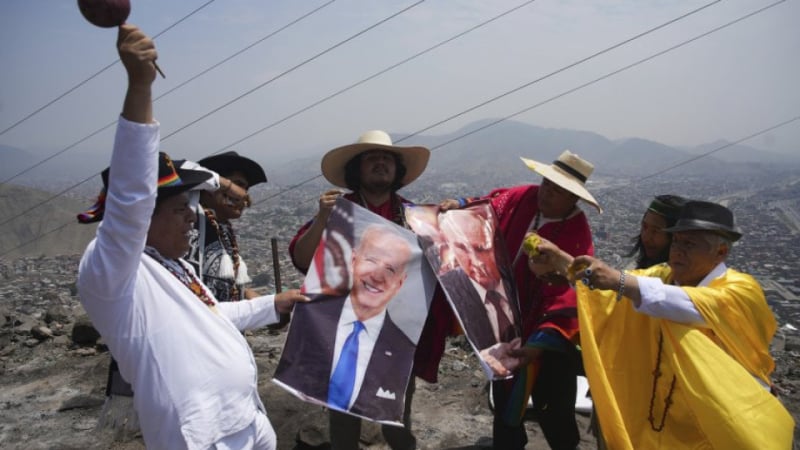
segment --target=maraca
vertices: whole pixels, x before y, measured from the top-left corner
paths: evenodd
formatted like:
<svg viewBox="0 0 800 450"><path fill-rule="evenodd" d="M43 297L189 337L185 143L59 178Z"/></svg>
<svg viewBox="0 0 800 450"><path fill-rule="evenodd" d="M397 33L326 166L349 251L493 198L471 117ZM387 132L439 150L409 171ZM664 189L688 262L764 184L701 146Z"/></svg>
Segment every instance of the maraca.
<svg viewBox="0 0 800 450"><path fill-rule="evenodd" d="M119 26L125 23L130 13L130 0L78 0L78 4L80 11L85 19L94 25L105 28L110 28ZM154 60L153 65L160 75L164 78L166 77Z"/></svg>
<svg viewBox="0 0 800 450"><path fill-rule="evenodd" d="M81 12L85 19L94 25L105 28L110 28L122 25L127 19L130 13L130 0L78 0L78 5Z"/></svg>
<svg viewBox="0 0 800 450"><path fill-rule="evenodd" d="M539 255L538 247L541 241L537 233L532 233L527 236L523 242L523 249L527 255L532 258Z"/></svg>

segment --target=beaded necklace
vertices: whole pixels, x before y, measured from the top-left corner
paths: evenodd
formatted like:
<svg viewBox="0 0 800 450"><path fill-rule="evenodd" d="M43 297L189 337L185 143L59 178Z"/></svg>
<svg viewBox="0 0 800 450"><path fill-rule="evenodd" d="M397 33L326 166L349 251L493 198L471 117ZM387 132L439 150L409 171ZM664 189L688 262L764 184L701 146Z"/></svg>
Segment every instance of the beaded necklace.
<svg viewBox="0 0 800 450"><path fill-rule="evenodd" d="M650 400L648 420L653 430L660 433L664 428L667 412L672 403L672 397L674 390L677 376L673 375L669 390L664 402L664 409L660 421L658 425L655 424L655 418L653 412L655 400L657 383L658 379L662 374L660 370L663 341L663 333L659 331L658 351L657 355L656 366L653 372L653 378L652 391Z"/></svg>
<svg viewBox="0 0 800 450"><path fill-rule="evenodd" d="M144 252L164 267L183 284L187 287L205 304L213 310L215 310L216 303L208 294L203 286L191 271L186 269L179 261L166 259L153 247L146 246Z"/></svg>
<svg viewBox="0 0 800 450"><path fill-rule="evenodd" d="M239 289L236 282L238 275L240 263L240 258L237 240L235 234L230 226L223 227L218 221L213 211L205 208L204 212L209 221L214 228L222 246L224 251L230 251L233 263L234 275L234 280L230 288L230 299L235 300L239 298Z"/></svg>

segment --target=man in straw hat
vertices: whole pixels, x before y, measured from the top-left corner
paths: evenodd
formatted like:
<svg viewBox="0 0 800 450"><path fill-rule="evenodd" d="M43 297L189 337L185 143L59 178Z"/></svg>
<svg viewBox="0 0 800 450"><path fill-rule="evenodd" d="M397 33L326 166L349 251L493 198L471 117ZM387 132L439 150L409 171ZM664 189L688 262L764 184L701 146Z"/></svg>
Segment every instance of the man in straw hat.
<svg viewBox="0 0 800 450"><path fill-rule="evenodd" d="M178 169L167 155L159 152L159 124L153 119L151 86L156 72L153 62L157 56L152 40L132 24L119 26L118 51L128 75L128 88L117 130L108 177L108 186L102 222L81 259L77 283L81 303L117 360L121 374L130 381L136 393L134 402L147 448L276 448L275 433L266 415L257 390L257 367L250 348L238 329L258 327L277 321L278 314L289 312L295 302L309 300L295 290L236 303L219 303L182 258L189 248L189 238L196 215L190 208L188 190L210 178L209 172Z"/></svg>
<svg viewBox="0 0 800 450"><path fill-rule="evenodd" d="M544 435L551 448L557 449L576 448L580 439L575 413L576 382L580 369L580 355L576 347L578 328L574 290L562 279L533 276L528 267L522 244L527 233L534 232L553 241L573 255L594 254L591 231L586 217L577 204L580 199L600 210L598 203L584 185L593 171L593 165L567 149L551 165L521 157L527 167L543 177L541 185L528 185L496 189L487 196L491 201L512 262L512 269L517 286L525 346L531 349L531 364L515 374L513 380L493 381L492 390L494 409L493 444L496 449L523 449L527 441L523 420L528 398L532 396L535 412ZM444 209L462 208L475 199L444 200L440 205Z"/></svg>
<svg viewBox="0 0 800 450"><path fill-rule="evenodd" d="M775 366L768 349L776 329L776 322L757 281L749 275L728 268L725 263L733 243L741 238L730 210L719 204L702 201L686 201L675 225L664 230L672 235L668 264L627 272L618 270L591 256L573 257L546 240L539 245L540 255L532 258L531 267L538 272L573 273L572 278L582 280L576 285L584 362L605 443L612 449L735 448L739 449L790 448L794 424L792 417L770 392L770 376ZM511 353L524 358L524 350Z"/></svg>
<svg viewBox="0 0 800 450"><path fill-rule="evenodd" d="M328 218L337 198L341 196L399 225L405 225L402 204L409 202L397 194L398 190L417 179L424 171L431 153L427 148L418 146L403 147L393 145L390 137L385 131L373 130L362 134L356 143L335 148L324 155L321 164L322 175L333 185L351 191L345 194L341 189L328 190L319 198L319 211L316 217L300 228L288 247L295 266L304 273L308 270L315 250L320 241ZM438 366L444 351L445 338L453 319L447 303L440 293L434 296L425 325L417 345L413 374L430 382L437 382ZM338 412L330 411L330 436L333 449L358 449L361 424L360 419ZM412 375L406 394L403 421L405 428L386 425L382 426L382 434L393 450L416 448L416 440L411 431L411 405L415 384Z"/></svg>
<svg viewBox="0 0 800 450"><path fill-rule="evenodd" d="M231 221L240 218L245 208L251 203L247 193L252 186L268 181L264 171L258 163L233 151L202 158L197 164L218 174L223 178L221 189L214 191L201 191L200 196L201 211L196 226L198 232L196 239L192 238L192 247L188 259L219 301L238 301L259 295L246 286L252 281L248 273L247 265L241 256L238 239ZM235 188L245 193L244 197L237 195Z"/></svg>

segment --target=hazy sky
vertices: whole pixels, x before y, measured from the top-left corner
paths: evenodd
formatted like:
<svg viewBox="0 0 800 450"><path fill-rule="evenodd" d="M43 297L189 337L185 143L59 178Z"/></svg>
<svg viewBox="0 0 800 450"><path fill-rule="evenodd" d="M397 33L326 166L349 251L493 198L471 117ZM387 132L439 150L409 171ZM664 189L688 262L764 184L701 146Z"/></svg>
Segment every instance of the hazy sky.
<svg viewBox="0 0 800 450"><path fill-rule="evenodd" d="M644 0L537 0L512 13L232 147L240 152L266 161L268 155L322 154L329 148L354 141L362 131L375 128L410 134L709 3L705 1ZM339 0L157 101L154 112L162 125L163 149L176 156L196 158L211 154L323 98L519 4L522 0L428 0L270 83L257 87L356 33L415 3L411 1ZM765 12L605 80L534 109L514 119L541 126L587 130L613 138L640 137L674 145L697 145L721 139L734 140L800 115L800 49L800 0L789 0ZM116 59L116 29L95 28L83 19L74 0L1 0L0 5L0 74L0 132L83 81ZM168 77L155 81L156 97L317 7L327 0L217 0L156 39L160 65ZM510 115L772 3L760 0L725 0L676 23L426 132L433 135L453 132L471 121ZM0 144L54 154L116 119L121 107L126 78L119 63L0 137ZM154 36L207 0L133 0L130 20ZM800 120L745 144L775 151L800 150ZM113 127L63 154L111 148ZM174 134L177 130L255 88L251 94ZM98 171L108 163L106 158L88 170Z"/></svg>

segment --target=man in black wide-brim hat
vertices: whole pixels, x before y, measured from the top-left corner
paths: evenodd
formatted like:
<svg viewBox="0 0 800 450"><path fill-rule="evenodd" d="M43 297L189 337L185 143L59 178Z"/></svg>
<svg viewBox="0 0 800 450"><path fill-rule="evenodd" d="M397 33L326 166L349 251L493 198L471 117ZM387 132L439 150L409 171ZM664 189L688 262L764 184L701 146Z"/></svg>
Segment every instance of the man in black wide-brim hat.
<svg viewBox="0 0 800 450"><path fill-rule="evenodd" d="M665 229L672 235L668 264L628 272L620 271L595 258L587 256L571 257L546 240L538 247L542 255L531 259L529 266L536 272L573 273L573 280L582 280L576 284L584 365L607 448L661 449L684 448L735 448L740 449L791 448L794 425L792 417L772 394L770 376L776 367L768 349L778 326L758 282L751 276L727 267L725 263L732 246L742 235L735 225L732 212L722 205L704 201L686 201L674 226ZM525 349L512 352L525 364Z"/></svg>

